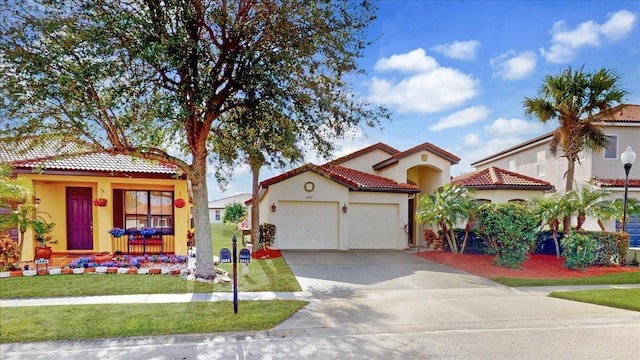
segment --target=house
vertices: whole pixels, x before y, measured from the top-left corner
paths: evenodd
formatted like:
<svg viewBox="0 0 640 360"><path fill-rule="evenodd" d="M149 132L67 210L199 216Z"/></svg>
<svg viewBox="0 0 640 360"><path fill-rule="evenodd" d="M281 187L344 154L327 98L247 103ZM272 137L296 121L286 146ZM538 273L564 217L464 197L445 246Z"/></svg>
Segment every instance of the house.
<svg viewBox="0 0 640 360"><path fill-rule="evenodd" d="M54 253L91 254L99 252L124 253L168 253L187 254L186 239L190 215L190 208L187 201L175 194L189 194L187 181L173 165L147 161L120 154L116 155L86 150L72 144L62 144L51 142L35 145L28 143L17 144L6 141L0 141L0 161L12 165L13 176L30 180L33 187L33 200L37 205L38 211L49 216L55 225L51 234L52 242L48 244ZM25 240L22 260L34 259L34 241ZM127 229L127 234L119 238L113 237L109 231L115 227ZM155 234L149 238L144 238L139 231L144 228L154 228ZM25 239L34 239L30 229L25 235Z"/></svg>
<svg viewBox="0 0 640 360"><path fill-rule="evenodd" d="M496 167L489 167L482 170L456 176L451 181L452 184L468 188L473 190L473 196L479 203L504 202L522 202L534 198L544 197L546 193L555 192L554 187L548 182L506 170Z"/></svg>
<svg viewBox="0 0 640 360"><path fill-rule="evenodd" d="M224 221L225 208L229 205L235 203L239 203L244 206L247 200L251 199L251 194L247 193L240 193L235 195L211 201L208 203L210 222L213 223L220 223Z"/></svg>
<svg viewBox="0 0 640 360"><path fill-rule="evenodd" d="M625 150L627 146L631 146L636 152L640 152L640 105L622 104L612 109L606 114L597 114L594 118L594 124L602 128L609 141L606 149L598 152L583 152L580 157L580 161L576 164L574 177L575 183L581 186L588 183L597 188L606 189L612 192L611 198L623 198L625 174L619 155ZM560 192L565 192L565 183L564 174L567 168L567 160L559 154L553 156L550 152L549 148L553 133L550 132L524 142L472 163L476 170L485 170L491 168L500 168L550 183ZM640 162L632 166L629 176L628 196L640 200ZM640 217L630 217L626 228L630 235L630 248L640 248ZM599 229L594 219L585 223L585 229L594 230ZM618 221L611 221L606 225L609 230L619 229Z"/></svg>
<svg viewBox="0 0 640 360"><path fill-rule="evenodd" d="M430 143L424 143L405 151L399 151L381 142L321 165L308 164L260 182L259 202L260 222L274 224L276 228L275 247L282 249L404 249L412 245L423 245L422 225L414 222L418 196L426 195L450 181L450 167L461 160L456 156Z"/></svg>

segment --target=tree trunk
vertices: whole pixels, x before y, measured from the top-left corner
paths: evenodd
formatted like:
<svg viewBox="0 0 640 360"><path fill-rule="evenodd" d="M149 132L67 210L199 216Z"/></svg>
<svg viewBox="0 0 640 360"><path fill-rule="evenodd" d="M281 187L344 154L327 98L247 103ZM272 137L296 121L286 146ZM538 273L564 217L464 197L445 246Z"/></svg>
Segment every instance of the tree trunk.
<svg viewBox="0 0 640 360"><path fill-rule="evenodd" d="M575 229L576 231L581 229L582 226L586 220L586 214L582 212L581 211L578 215L577 220L577 224Z"/></svg>
<svg viewBox="0 0 640 360"><path fill-rule="evenodd" d="M252 193L251 234L251 242L254 248L257 249L256 244L259 247L259 232L259 173L261 165L262 164L250 163L252 171Z"/></svg>
<svg viewBox="0 0 640 360"><path fill-rule="evenodd" d="M213 250L211 228L208 206L208 196L206 180L206 152L204 156L194 156L192 168L193 171L190 178L193 194L194 208L193 213L195 233L196 259L196 279L201 279L209 282L215 278L215 266L213 260Z"/></svg>
<svg viewBox="0 0 640 360"><path fill-rule="evenodd" d="M465 227L465 232L463 240L460 251L460 254L463 254L465 250L467 243L468 237L470 230L471 226L469 222L468 221Z"/></svg>
<svg viewBox="0 0 640 360"><path fill-rule="evenodd" d="M565 193L573 190L574 175L575 169L575 161L574 156L567 156L568 164L567 173L566 171ZM567 235L571 228L571 215L566 215L563 219L563 235Z"/></svg>

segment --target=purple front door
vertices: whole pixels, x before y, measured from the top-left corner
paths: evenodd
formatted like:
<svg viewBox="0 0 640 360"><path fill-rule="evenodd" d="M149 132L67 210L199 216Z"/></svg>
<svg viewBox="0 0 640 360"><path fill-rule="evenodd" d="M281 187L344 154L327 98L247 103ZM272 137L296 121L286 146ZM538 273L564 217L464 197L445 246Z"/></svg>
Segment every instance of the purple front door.
<svg viewBox="0 0 640 360"><path fill-rule="evenodd" d="M66 209L67 219L67 244L68 250L89 250L93 249L92 209L92 189L87 187L66 187L66 201L67 205Z"/></svg>

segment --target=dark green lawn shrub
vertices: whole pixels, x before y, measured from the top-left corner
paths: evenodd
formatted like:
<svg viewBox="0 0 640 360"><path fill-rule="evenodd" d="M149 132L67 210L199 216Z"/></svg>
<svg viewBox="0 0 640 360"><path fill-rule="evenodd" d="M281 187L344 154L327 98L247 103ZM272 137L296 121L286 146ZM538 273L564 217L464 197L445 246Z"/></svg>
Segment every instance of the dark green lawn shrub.
<svg viewBox="0 0 640 360"><path fill-rule="evenodd" d="M487 247L487 253L495 256L494 262L497 266L517 269L526 259L528 254L535 243L536 239L536 234L537 220L529 209L522 205L514 203L491 203L484 204L478 209L477 217L479 233L485 240Z"/></svg>
<svg viewBox="0 0 640 360"><path fill-rule="evenodd" d="M565 265L567 268L574 269L585 270L587 266L593 263L596 257L595 254L598 244L590 235L582 231L572 231L561 240L563 248L563 255L565 258Z"/></svg>

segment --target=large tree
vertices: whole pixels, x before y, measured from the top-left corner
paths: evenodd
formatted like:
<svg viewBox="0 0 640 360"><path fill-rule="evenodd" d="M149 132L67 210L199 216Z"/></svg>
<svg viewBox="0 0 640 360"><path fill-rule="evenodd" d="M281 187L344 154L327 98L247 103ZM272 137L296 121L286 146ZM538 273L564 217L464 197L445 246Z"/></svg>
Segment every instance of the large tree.
<svg viewBox="0 0 640 360"><path fill-rule="evenodd" d="M0 65L3 75L0 90L3 100L0 106L0 134L20 138L31 135L40 135L89 144L97 150L125 154L173 164L188 177L193 189L198 278L212 279L215 274L207 205L207 165L220 149L242 145L243 138L222 135L232 130L244 133L256 123L238 121L238 116L224 116L250 107L251 91L260 99L268 99L273 114L290 118L295 139L307 139L321 151L330 150L329 142L317 141L326 128L339 135L342 128L354 126L364 121L371 125L384 112L365 103L351 92L350 75L359 73L357 62L367 44L365 29L375 17L375 9L369 1L331 0L89 0L83 1L31 0L23 2L2 1L0 8ZM220 145L217 139L232 139Z"/></svg>
<svg viewBox="0 0 640 360"><path fill-rule="evenodd" d="M539 96L532 98L526 97L523 104L527 116L538 118L542 123L557 119L559 124L558 128L554 131L550 145L550 151L555 156L558 152L559 147L562 151L562 156L568 160L567 169L564 175L565 179L565 192L573 189L575 165L579 160L579 155L583 150L598 151L606 147L607 139L600 127L594 124L594 116L599 114L598 120L614 119L608 111L614 106L621 102L626 92L618 87L619 76L613 71L604 68L592 73L586 72L583 68L577 69L568 68L557 75L546 75L539 91ZM564 233L570 229L570 217L564 217Z"/></svg>

